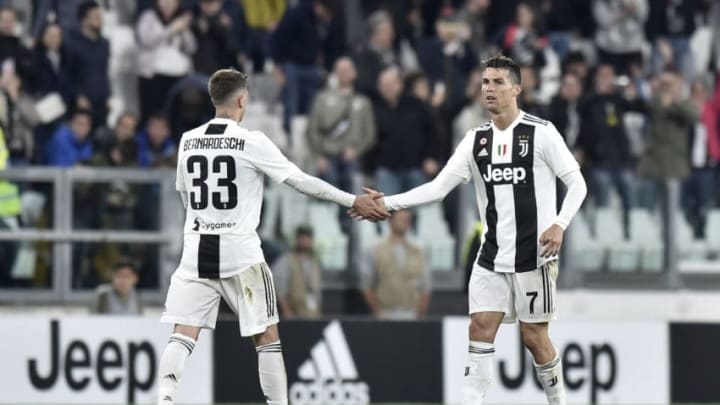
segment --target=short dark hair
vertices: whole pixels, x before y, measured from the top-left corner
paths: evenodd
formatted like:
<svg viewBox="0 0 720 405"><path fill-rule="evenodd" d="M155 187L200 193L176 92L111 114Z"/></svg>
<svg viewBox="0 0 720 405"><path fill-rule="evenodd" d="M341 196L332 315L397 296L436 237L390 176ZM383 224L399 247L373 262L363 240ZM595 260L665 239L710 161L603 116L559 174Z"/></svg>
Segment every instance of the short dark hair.
<svg viewBox="0 0 720 405"><path fill-rule="evenodd" d="M227 102L229 97L237 91L247 88L247 83L248 75L232 68L217 70L210 78L208 84L208 91L214 105L221 105Z"/></svg>
<svg viewBox="0 0 720 405"><path fill-rule="evenodd" d="M509 71L511 80L516 84L521 84L521 74L519 65L510 58L505 56L501 54L496 54L498 55L493 56L482 62L481 67L483 71L488 68L505 69Z"/></svg>
<svg viewBox="0 0 720 405"><path fill-rule="evenodd" d="M77 10L77 18L79 22L82 22L89 13L93 10L100 7L99 3L95 0L85 0L78 5Z"/></svg>
<svg viewBox="0 0 720 405"><path fill-rule="evenodd" d="M313 237L314 233L313 228L309 225L299 225L296 229L296 237L304 236Z"/></svg>
<svg viewBox="0 0 720 405"><path fill-rule="evenodd" d="M85 116L92 120L92 113L90 110L83 108L77 108L72 111L72 114L70 118L71 120L75 118L77 116Z"/></svg>
<svg viewBox="0 0 720 405"><path fill-rule="evenodd" d="M122 258L117 261L113 264L111 268L111 272L114 273L121 269L130 268L134 273L138 274L138 270L136 265L134 261L130 259L126 258Z"/></svg>

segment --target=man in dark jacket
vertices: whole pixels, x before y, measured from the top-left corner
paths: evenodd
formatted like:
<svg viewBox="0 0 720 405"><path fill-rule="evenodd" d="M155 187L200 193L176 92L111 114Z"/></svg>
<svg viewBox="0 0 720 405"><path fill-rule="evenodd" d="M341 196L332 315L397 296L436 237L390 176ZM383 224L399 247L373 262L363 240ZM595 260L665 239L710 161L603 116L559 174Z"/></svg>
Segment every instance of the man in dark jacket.
<svg viewBox="0 0 720 405"><path fill-rule="evenodd" d="M404 192L425 182L428 176L436 173L438 166L434 153L438 148L438 135L431 111L421 100L403 94L403 86L399 70L395 68L388 68L381 73L377 83L380 96L374 103L374 113L376 120L378 141L376 146L368 156L368 164L375 169L376 187L389 195Z"/></svg>
<svg viewBox="0 0 720 405"><path fill-rule="evenodd" d="M192 29L198 43L197 49L193 57L195 71L209 75L221 68L234 67L239 66L239 45L235 33L234 21L227 12L223 10L223 0L201 0L198 4L198 13L193 23Z"/></svg>
<svg viewBox="0 0 720 405"><path fill-rule="evenodd" d="M328 0L302 0L295 6L288 9L271 37L270 46L271 55L276 66L274 74L277 82L283 87L283 103L284 109L283 126L289 134L291 120L294 115L307 113L316 92L321 83L322 71L319 64L325 39L321 32L327 29L332 18L332 13Z"/></svg>
<svg viewBox="0 0 720 405"><path fill-rule="evenodd" d="M598 67L595 76L595 93L589 96L582 106L580 112L581 127L577 142L575 146L579 162L586 168L590 178L591 194L596 204L603 208L609 204L609 192L611 185L616 188L622 203L626 237L629 210L633 203L633 194L635 157L631 152L630 140L623 121L623 116L627 111L642 109L639 103L632 103L617 92L615 81L615 72L612 66L605 64Z"/></svg>
<svg viewBox="0 0 720 405"><path fill-rule="evenodd" d="M78 107L92 110L93 122L95 127L107 124L108 104L110 96L110 83L108 73L108 67L110 56L110 45L108 40L101 35L103 20L102 10L97 2L93 0L89 0L79 4L77 13L80 24L80 30L71 31L68 36L68 43L77 63L75 79L78 93L77 101Z"/></svg>

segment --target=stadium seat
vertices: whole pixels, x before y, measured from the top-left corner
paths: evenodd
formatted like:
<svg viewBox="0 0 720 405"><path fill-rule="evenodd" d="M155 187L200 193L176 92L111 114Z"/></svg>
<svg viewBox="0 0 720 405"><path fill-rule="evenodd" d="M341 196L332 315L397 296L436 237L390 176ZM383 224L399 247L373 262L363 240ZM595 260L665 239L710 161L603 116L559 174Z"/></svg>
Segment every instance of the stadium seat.
<svg viewBox="0 0 720 405"><path fill-rule="evenodd" d="M569 267L582 271L599 271L604 267L606 254L605 249L592 237L589 225L583 211L573 219L568 229L567 238L567 258Z"/></svg>
<svg viewBox="0 0 720 405"><path fill-rule="evenodd" d="M599 241L607 250L607 268L609 271L626 272L631 272L639 269L640 259L640 247L631 240L625 240L623 236L621 214L619 210L604 208L599 208L596 212L596 234Z"/></svg>
<svg viewBox="0 0 720 405"><path fill-rule="evenodd" d="M315 249L318 255L323 268L330 270L337 270L341 271L347 269L348 259L348 237L342 233L339 221L339 211L340 207L336 204L324 202L311 202L308 207L307 221L314 226Z"/></svg>
<svg viewBox="0 0 720 405"><path fill-rule="evenodd" d="M658 272L662 270L663 266L663 245L660 228L658 224L659 219L653 217L649 211L645 209L632 209L630 212L630 236L632 243L636 245L640 250L640 267L641 271L650 272Z"/></svg>
<svg viewBox="0 0 720 405"><path fill-rule="evenodd" d="M453 267L453 262L455 242L454 236L450 233L443 215L441 203L435 203L417 208L417 234L418 240L426 249L429 261L429 266L431 270L451 270Z"/></svg>
<svg viewBox="0 0 720 405"><path fill-rule="evenodd" d="M708 248L716 255L720 255L720 209L715 209L710 211L707 222L706 227L706 236L708 243Z"/></svg>

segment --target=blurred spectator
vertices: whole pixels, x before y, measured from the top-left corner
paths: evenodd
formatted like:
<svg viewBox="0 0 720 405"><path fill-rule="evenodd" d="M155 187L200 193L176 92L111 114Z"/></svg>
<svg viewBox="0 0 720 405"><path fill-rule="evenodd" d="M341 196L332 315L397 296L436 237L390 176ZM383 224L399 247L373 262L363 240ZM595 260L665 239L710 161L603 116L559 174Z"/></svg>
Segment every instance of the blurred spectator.
<svg viewBox="0 0 720 405"><path fill-rule="evenodd" d="M545 18L545 28L548 34L548 38L551 46L560 59L565 58L568 53L573 42L579 37L591 37L593 33L593 28L594 24L592 14L592 5L591 1L564 0L541 0L542 13Z"/></svg>
<svg viewBox="0 0 720 405"><path fill-rule="evenodd" d="M375 171L376 188L389 195L406 191L425 182L427 177L436 174L439 167L434 155L434 149L438 143L435 123L430 110L421 100L403 94L403 84L398 68L388 68L382 72L378 80L378 89L380 96L374 103L374 112L377 128L378 142L366 160ZM397 151L404 151L400 155Z"/></svg>
<svg viewBox="0 0 720 405"><path fill-rule="evenodd" d="M34 101L20 77L13 73L2 73L0 77L0 126L5 130L5 141L9 154L10 163L15 166L27 165L31 163L34 153L34 143L33 128L39 121L34 105Z"/></svg>
<svg viewBox="0 0 720 405"><path fill-rule="evenodd" d="M316 96L309 118L307 134L308 145L315 160L319 177L346 191L352 191L353 179L359 168L359 158L374 145L376 138L376 127L371 102L363 95L356 93L353 86L358 74L351 59L347 57L336 60L333 79L337 81L336 87L330 86Z"/></svg>
<svg viewBox="0 0 720 405"><path fill-rule="evenodd" d="M149 117L145 126L145 130L138 134L137 141L139 148L139 163L141 167L166 167L171 168L175 167L177 150L175 142L171 136L170 128L167 118L161 114L154 114Z"/></svg>
<svg viewBox="0 0 720 405"><path fill-rule="evenodd" d="M590 74L590 68L586 59L583 53L578 51L570 51L562 62L562 74L571 73L577 76L582 86L584 92L590 92L593 87L593 82L592 77Z"/></svg>
<svg viewBox="0 0 720 405"><path fill-rule="evenodd" d="M248 55L252 62L254 72L263 72L266 59L269 52L269 38L272 32L274 31L286 10L287 6L287 0L241 0L248 27L248 38L246 47Z"/></svg>
<svg viewBox="0 0 720 405"><path fill-rule="evenodd" d="M538 100L537 95L539 89L540 83L538 79L538 71L532 66L523 66L521 69L521 78L522 76L521 87L522 90L519 96L518 101L519 107L524 111L532 115L539 117L546 117L546 107Z"/></svg>
<svg viewBox="0 0 720 405"><path fill-rule="evenodd" d="M89 140L92 129L92 114L87 110L77 109L72 115L70 119L69 125L63 125L56 130L47 146L46 154L48 161L48 165L62 167L71 167L80 164L85 164L92 158L93 150L92 139Z"/></svg>
<svg viewBox="0 0 720 405"><path fill-rule="evenodd" d="M580 114L579 107L583 93L583 89L579 76L569 72L563 75L561 87L559 92L551 101L548 111L547 119L553 123L563 137L569 148L574 149L580 129Z"/></svg>
<svg viewBox="0 0 720 405"><path fill-rule="evenodd" d="M195 74L185 77L174 85L169 91L164 111L167 117L172 117L171 128L171 133L176 143L180 141L180 136L186 131L204 124L214 116L214 108L207 89L208 77L203 75Z"/></svg>
<svg viewBox="0 0 720 405"><path fill-rule="evenodd" d="M407 95L421 101L427 108L431 115L433 125L431 129L435 135L434 156L439 159L443 159L450 156L449 149L451 141L448 138L448 132L443 124L445 118L451 121L452 117L442 116L447 112L444 108L446 101L446 95L445 86L437 82L431 91L430 81L427 76L421 72L413 72L406 75L404 85Z"/></svg>
<svg viewBox="0 0 720 405"><path fill-rule="evenodd" d="M463 22L469 29L468 43L474 55L478 56L478 60L483 60L487 56L487 47L486 24L487 12L491 2L490 0L467 0L465 4L459 12L457 16L458 20Z"/></svg>
<svg viewBox="0 0 720 405"><path fill-rule="evenodd" d="M668 71L657 77L654 84L654 96L649 105L647 139L644 153L639 163L638 172L648 180L648 194L644 196L644 201L640 201L641 205L653 208L660 197L657 188L663 184L665 179L684 179L689 175L690 169L689 136L691 131L698 119L698 113L693 103L683 97L683 79L678 73Z"/></svg>
<svg viewBox="0 0 720 405"><path fill-rule="evenodd" d="M0 68L2 74L9 73L15 73L21 76L22 79L26 81L33 77L33 61L32 54L23 44L18 34L17 17L15 10L7 7L0 7Z"/></svg>
<svg viewBox="0 0 720 405"><path fill-rule="evenodd" d="M469 73L477 63L477 59L468 42L471 33L470 27L455 17L440 18L436 24L436 36L418 42L417 47L418 58L425 74L431 83L437 86L442 86L443 93L447 92L450 98L462 98Z"/></svg>
<svg viewBox="0 0 720 405"><path fill-rule="evenodd" d="M715 200L720 194L716 188L717 177L716 170L720 161L720 80L716 80L714 94L709 94L709 87L702 79L694 80L691 87L691 99L700 115L700 119L691 130L690 145L690 152L691 174L683 186L682 203L687 219L693 230L695 238L704 240L708 213L712 207Z"/></svg>
<svg viewBox="0 0 720 405"><path fill-rule="evenodd" d="M223 0L200 0L198 6L198 12L193 23L192 29L197 41L197 47L193 57L195 71L210 75L220 68L236 67L240 66L240 50L235 33L232 19L223 9Z"/></svg>
<svg viewBox="0 0 720 405"><path fill-rule="evenodd" d="M98 287L90 307L90 313L94 314L117 315L138 315L142 314L143 306L139 296L135 289L139 279L137 270L134 263L127 261L120 261L112 266L110 277L111 281Z"/></svg>
<svg viewBox="0 0 720 405"><path fill-rule="evenodd" d="M631 62L637 61L642 62L642 50L645 43L645 23L648 17L648 0L593 0L593 14L597 27L595 37L600 62L612 65L616 71L622 74L626 73Z"/></svg>
<svg viewBox="0 0 720 405"><path fill-rule="evenodd" d="M530 3L522 2L517 5L515 21L508 25L503 31L499 41L504 54L508 55L517 63L522 66L532 66L538 68L543 67L546 63L544 51L548 43L547 38L543 37L539 29L539 23L536 10Z"/></svg>
<svg viewBox="0 0 720 405"><path fill-rule="evenodd" d="M112 166L137 166L139 159L139 149L137 140L135 138L138 120L134 113L126 112L120 115L117 119L114 128L104 134L96 136L100 148L99 153L94 160L95 165Z"/></svg>
<svg viewBox="0 0 720 405"><path fill-rule="evenodd" d="M649 5L649 14L646 29L648 39L653 46L652 68L656 72L660 72L668 68L675 68L681 70L685 78L689 80L695 76L694 58L690 48L690 38L696 30L695 18L698 11L699 0L682 0L654 1L650 0Z"/></svg>
<svg viewBox="0 0 720 405"><path fill-rule="evenodd" d="M456 147L465 135L466 131L478 126L490 119L489 114L483 104L481 89L482 83L482 70L476 69L471 73L466 90L466 96L471 102L464 107L453 123L453 135L452 150Z"/></svg>
<svg viewBox="0 0 720 405"><path fill-rule="evenodd" d="M5 231L17 229L20 225L19 221L22 208L18 187L14 184L0 178L0 229ZM19 243L15 241L0 241L0 286L11 286L13 282L12 272L19 248ZM9 165L9 153L7 148L3 129L0 126L0 171L5 170Z"/></svg>
<svg viewBox="0 0 720 405"><path fill-rule="evenodd" d="M144 11L139 18L136 28L136 34L138 41L138 64L141 122L144 123L150 115L163 110L169 90L184 76L191 72L193 68L191 55L197 50L197 43L190 28L193 20L192 14L180 8L179 0L157 0L154 8Z"/></svg>
<svg viewBox="0 0 720 405"><path fill-rule="evenodd" d="M408 211L403 210L393 214L389 221L390 225L390 234L388 238L369 250L365 256L361 270L361 283L363 295L373 314L377 317L383 319L415 319L426 315L430 303L431 279L431 274L426 265L423 249L408 241L407 236L412 224L412 214Z"/></svg>
<svg viewBox="0 0 720 405"><path fill-rule="evenodd" d="M32 15L31 34L32 38L39 38L41 30L49 23L56 23L65 29L71 29L80 25L80 20L77 13L78 8L85 0L33 0L26 3L32 3Z"/></svg>
<svg viewBox="0 0 720 405"><path fill-rule="evenodd" d="M592 197L597 206L606 207L609 202L609 192L611 185L615 187L619 194L623 210L623 220L625 235L628 236L628 220L629 210L633 204L634 184L634 177L633 173L635 158L631 153L630 142L623 120L624 113L632 109L641 109L629 102L617 91L614 68L610 65L605 64L598 67L595 74L595 92L589 96L580 108L580 130L575 147L577 160L587 169Z"/></svg>
<svg viewBox="0 0 720 405"><path fill-rule="evenodd" d="M77 95L76 103L79 108L91 111L93 127L106 125L108 110L108 104L110 96L109 66L110 54L110 42L101 35L103 26L103 15L99 4L93 0L85 0L78 7L77 14L81 29L68 32L68 43L77 62L73 67L75 76L74 82L76 87Z"/></svg>
<svg viewBox="0 0 720 405"><path fill-rule="evenodd" d="M313 229L308 226L298 226L295 235L295 245L293 250L280 257L273 265L273 273L276 291L283 316L287 318L318 318L322 312L322 274L320 264L313 251Z"/></svg>
<svg viewBox="0 0 720 405"><path fill-rule="evenodd" d="M270 46L272 57L275 63L275 69L274 74L277 82L283 89L283 126L289 135L291 119L298 114L305 114L310 108L312 101L321 81L322 71L319 66L323 53L325 34L333 17L330 0L301 0L297 5L288 9L271 37Z"/></svg>
<svg viewBox="0 0 720 405"><path fill-rule="evenodd" d="M41 97L53 93L59 93L67 107L73 107L77 91L74 81L76 64L73 56L64 44L64 35L61 27L57 24L48 24L41 31L34 49L36 74L33 81L33 88L36 96Z"/></svg>
<svg viewBox="0 0 720 405"><path fill-rule="evenodd" d="M370 96L377 95L377 81L381 71L392 66L397 66L406 71L418 70L418 63L415 53L406 41L401 41L396 47L396 37L392 19L389 14L383 11L377 11L368 18L369 37L367 46L354 54L353 58L358 70L358 76L357 87L359 91Z"/></svg>

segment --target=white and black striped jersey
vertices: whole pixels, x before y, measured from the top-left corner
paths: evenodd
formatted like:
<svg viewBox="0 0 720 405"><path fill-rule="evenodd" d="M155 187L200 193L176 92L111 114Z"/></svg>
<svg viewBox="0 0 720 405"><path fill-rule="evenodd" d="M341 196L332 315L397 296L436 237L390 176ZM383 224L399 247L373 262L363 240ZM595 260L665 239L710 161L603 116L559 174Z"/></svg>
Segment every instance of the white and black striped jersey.
<svg viewBox="0 0 720 405"><path fill-rule="evenodd" d="M266 174L279 183L284 181L299 169L287 159L266 135L258 131L249 131L230 119L214 118L206 124L184 133L179 146L176 187L178 191L188 193L182 258L178 271L200 278L223 278L236 274L256 264L265 262L256 230L259 224L263 194L263 175Z"/></svg>
<svg viewBox="0 0 720 405"><path fill-rule="evenodd" d="M552 225L557 215L556 198L556 178L579 169L579 165L570 152L563 139L552 123L521 111L515 121L505 130L498 129L491 121L467 132L446 166L446 170L464 178L466 182L472 178L474 182L481 220L485 224L477 262L481 267L498 272L524 272L536 269L553 258L545 259L540 256L539 236Z"/></svg>

